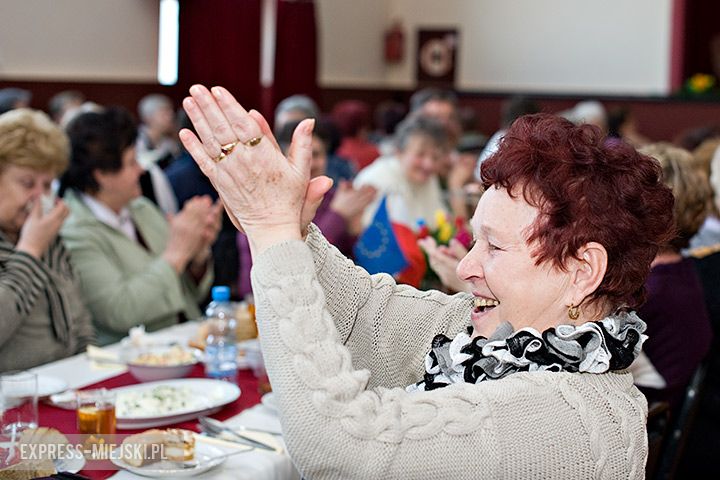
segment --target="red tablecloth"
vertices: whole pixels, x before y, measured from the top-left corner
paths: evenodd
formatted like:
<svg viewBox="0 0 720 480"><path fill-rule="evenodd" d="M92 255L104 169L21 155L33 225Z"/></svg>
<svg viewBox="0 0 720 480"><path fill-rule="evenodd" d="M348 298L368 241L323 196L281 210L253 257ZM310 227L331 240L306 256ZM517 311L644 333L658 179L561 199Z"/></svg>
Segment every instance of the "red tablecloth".
<svg viewBox="0 0 720 480"><path fill-rule="evenodd" d="M258 382L250 370L239 370L238 375L238 385L241 390L241 395L237 400L225 406L218 412L212 416L217 419L224 420L236 415L245 409L255 405L260 402L261 395L258 390ZM66 434L78 434L75 410L66 410L42 403L39 406L39 422L41 426L53 427ZM106 388L113 388L140 383L128 373L126 373L83 388L83 389ZM93 479L105 479L116 473L116 470L84 470L80 473ZM172 425L161 428L168 428L175 427L198 431L197 424L195 420ZM204 374L203 366L198 364L188 377L203 378ZM118 430L118 433L136 433L142 430Z"/></svg>

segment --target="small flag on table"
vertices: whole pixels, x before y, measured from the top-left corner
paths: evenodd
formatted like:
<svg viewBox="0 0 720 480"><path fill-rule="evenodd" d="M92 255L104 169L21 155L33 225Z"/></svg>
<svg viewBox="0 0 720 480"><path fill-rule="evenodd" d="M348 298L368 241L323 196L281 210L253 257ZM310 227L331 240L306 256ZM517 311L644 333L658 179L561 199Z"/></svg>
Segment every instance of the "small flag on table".
<svg viewBox="0 0 720 480"><path fill-rule="evenodd" d="M384 197L380 203L372 222L362 234L356 243L354 249L355 262L372 274L383 272L395 275L404 270L409 265L394 234L392 225L388 215L386 201L388 197Z"/></svg>

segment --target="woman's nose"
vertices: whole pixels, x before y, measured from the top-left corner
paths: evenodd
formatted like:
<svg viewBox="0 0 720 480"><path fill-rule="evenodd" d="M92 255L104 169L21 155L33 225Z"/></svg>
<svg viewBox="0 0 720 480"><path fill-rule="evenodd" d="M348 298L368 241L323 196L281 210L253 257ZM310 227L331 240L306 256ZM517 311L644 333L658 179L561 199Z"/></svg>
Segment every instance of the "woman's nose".
<svg viewBox="0 0 720 480"><path fill-rule="evenodd" d="M484 270L482 266L482 263L478 257L478 255L472 248L466 255L466 256L461 259L456 268L456 273L459 278L464 281L470 281L474 278L484 278Z"/></svg>
<svg viewBox="0 0 720 480"><path fill-rule="evenodd" d="M437 161L433 157L427 156L423 159L422 165L425 170L430 172L435 173L437 169Z"/></svg>
<svg viewBox="0 0 720 480"><path fill-rule="evenodd" d="M36 200L42 196L45 192L45 188L43 184L39 182L35 184L31 191L31 199Z"/></svg>

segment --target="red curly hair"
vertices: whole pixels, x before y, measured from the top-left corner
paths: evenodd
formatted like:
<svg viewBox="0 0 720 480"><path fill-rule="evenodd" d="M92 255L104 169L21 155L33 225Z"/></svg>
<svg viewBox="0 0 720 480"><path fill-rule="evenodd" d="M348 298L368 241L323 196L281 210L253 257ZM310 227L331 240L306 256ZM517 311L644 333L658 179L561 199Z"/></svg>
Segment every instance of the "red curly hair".
<svg viewBox="0 0 720 480"><path fill-rule="evenodd" d="M577 126L562 118L547 114L523 116L513 123L502 140L496 153L483 163L481 176L484 187L505 188L513 198L521 193L526 201L542 212L531 228L528 243L538 241L538 247L534 254L539 264L549 260L558 268L565 269L565 260L575 256L580 247L589 242L596 242L604 246L608 255L607 271L599 287L592 295L591 301L604 300L616 308L624 307L637 308L645 299L645 281L656 253L674 236L672 191L661 182L661 169L658 162L623 143L607 143L598 127L587 125Z"/></svg>

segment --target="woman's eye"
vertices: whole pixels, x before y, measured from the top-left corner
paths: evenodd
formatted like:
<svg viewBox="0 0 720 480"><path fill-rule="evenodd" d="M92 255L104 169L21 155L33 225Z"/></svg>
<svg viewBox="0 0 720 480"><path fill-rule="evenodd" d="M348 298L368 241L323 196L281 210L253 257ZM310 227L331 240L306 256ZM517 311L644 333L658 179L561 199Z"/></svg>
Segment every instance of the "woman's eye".
<svg viewBox="0 0 720 480"><path fill-rule="evenodd" d="M499 247L491 243L488 243L488 248L490 251L494 251L501 250Z"/></svg>

